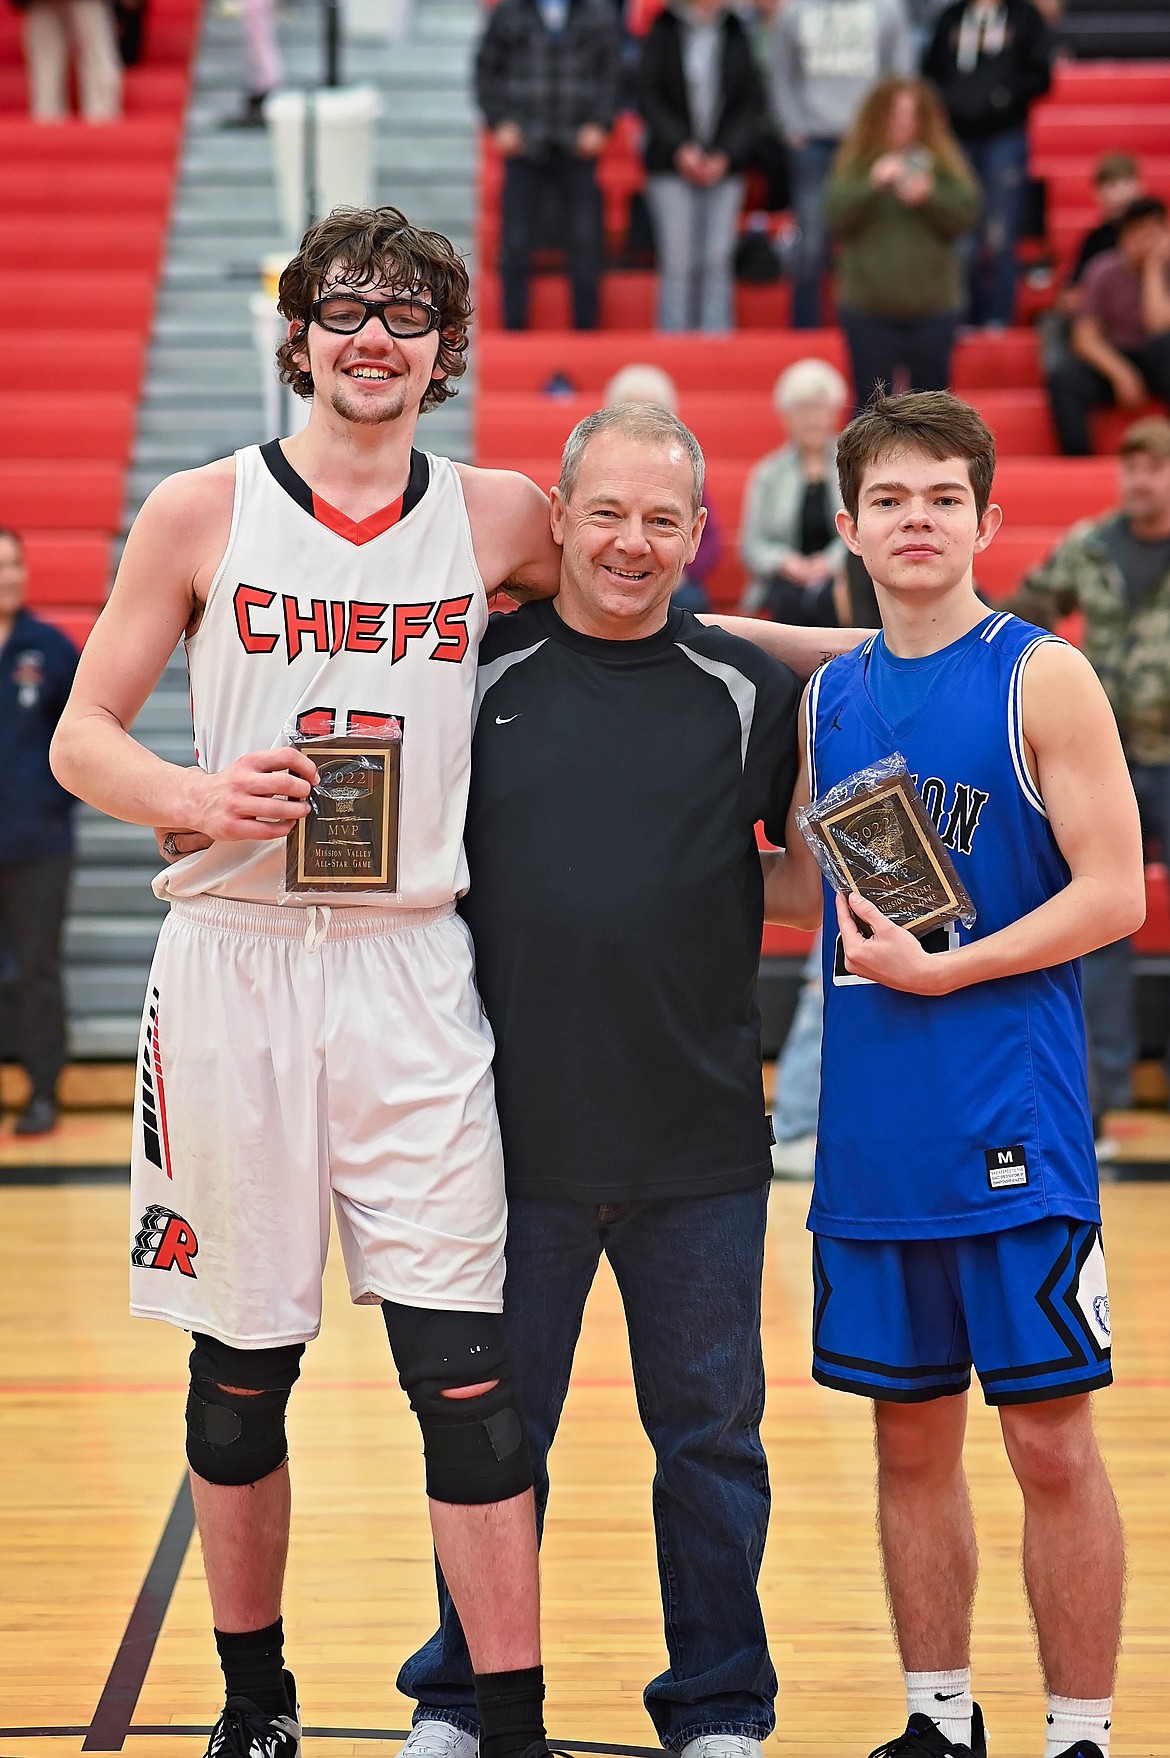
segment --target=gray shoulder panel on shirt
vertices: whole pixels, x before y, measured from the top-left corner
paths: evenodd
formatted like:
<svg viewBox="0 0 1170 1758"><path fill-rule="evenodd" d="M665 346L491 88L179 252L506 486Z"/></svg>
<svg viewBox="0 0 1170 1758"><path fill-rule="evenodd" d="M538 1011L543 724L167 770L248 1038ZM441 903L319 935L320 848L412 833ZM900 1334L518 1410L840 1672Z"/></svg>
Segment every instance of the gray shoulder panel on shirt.
<svg viewBox="0 0 1170 1758"><path fill-rule="evenodd" d="M494 660L480 666L478 670L475 697L472 718L472 732L474 733L483 699L486 694L506 673L511 668L532 656L545 644L547 637L543 637L528 648L507 653Z"/></svg>
<svg viewBox="0 0 1170 1758"><path fill-rule="evenodd" d="M755 709L757 692L755 684L742 672L733 665L710 658L697 652L679 641L677 647L698 668L722 682L731 697L739 716L741 728L741 765L745 766Z"/></svg>

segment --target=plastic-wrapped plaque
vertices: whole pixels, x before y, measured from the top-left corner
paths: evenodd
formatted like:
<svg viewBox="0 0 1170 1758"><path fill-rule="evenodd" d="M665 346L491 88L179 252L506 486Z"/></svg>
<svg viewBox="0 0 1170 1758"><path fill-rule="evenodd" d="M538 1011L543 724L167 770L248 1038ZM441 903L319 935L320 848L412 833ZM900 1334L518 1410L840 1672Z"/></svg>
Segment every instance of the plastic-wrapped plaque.
<svg viewBox="0 0 1170 1758"><path fill-rule="evenodd" d="M815 858L834 889L840 893L857 892L875 905L888 919L921 937L955 919L971 927L977 913L900 754L896 754L852 775L797 812L797 822Z"/></svg>
<svg viewBox="0 0 1170 1758"><path fill-rule="evenodd" d="M396 892L398 888L398 848L402 729L392 720L387 734L289 739L292 745L305 751L317 767L318 778L309 795L310 814L296 821L287 839L284 897L316 893Z"/></svg>

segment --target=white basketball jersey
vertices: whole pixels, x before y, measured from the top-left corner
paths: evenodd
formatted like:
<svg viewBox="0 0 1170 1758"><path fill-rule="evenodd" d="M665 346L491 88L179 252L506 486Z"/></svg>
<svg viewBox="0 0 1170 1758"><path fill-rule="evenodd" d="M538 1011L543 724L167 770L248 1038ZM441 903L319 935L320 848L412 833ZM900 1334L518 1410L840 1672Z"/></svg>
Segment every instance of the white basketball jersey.
<svg viewBox="0 0 1170 1758"><path fill-rule="evenodd" d="M414 451L408 485L400 501L361 522L351 521L314 495L275 442L237 452L233 518L226 552L208 593L201 623L187 644L197 762L208 772L221 772L241 756L285 744L290 726L309 736L357 734L392 716L402 727L397 893L314 894L305 902L428 909L449 902L468 887L463 837L470 768L470 736L478 648L489 614L459 477L450 460ZM219 842L168 867L153 883L157 896L168 899L216 895L252 902L277 903L284 870L285 841Z"/></svg>

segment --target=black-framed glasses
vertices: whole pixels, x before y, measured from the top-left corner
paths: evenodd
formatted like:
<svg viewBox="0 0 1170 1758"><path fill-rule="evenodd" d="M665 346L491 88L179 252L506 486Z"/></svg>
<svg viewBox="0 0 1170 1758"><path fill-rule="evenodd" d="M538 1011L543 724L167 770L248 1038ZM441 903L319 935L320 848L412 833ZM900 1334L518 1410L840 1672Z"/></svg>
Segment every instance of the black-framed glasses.
<svg viewBox="0 0 1170 1758"><path fill-rule="evenodd" d="M327 295L314 301L310 308L311 319L331 333L350 335L358 333L370 318L377 317L389 335L396 339L418 339L439 326L440 313L426 301L409 298L370 301L348 293Z"/></svg>

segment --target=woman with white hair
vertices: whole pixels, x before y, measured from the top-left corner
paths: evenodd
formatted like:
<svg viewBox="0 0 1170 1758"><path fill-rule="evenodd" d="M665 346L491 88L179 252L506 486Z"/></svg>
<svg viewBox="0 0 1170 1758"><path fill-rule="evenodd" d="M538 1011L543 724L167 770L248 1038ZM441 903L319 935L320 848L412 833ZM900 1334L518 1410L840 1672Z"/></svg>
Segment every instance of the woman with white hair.
<svg viewBox="0 0 1170 1758"><path fill-rule="evenodd" d="M837 626L833 586L844 565L846 549L835 528L835 515L842 505L836 477L836 437L850 393L842 375L827 361L810 357L796 362L778 377L772 398L789 436L786 444L759 461L747 481L739 551L751 576L744 607L764 610L775 620L813 626Z"/></svg>
<svg viewBox="0 0 1170 1758"><path fill-rule="evenodd" d="M707 583L722 557L724 546L723 528L705 491L704 500L707 510L707 518L696 555L672 596L674 602L697 614L707 613L711 607ZM658 404L678 415L678 392L673 380L664 369L649 363L630 363L614 375L606 386L603 399L605 406L638 402Z"/></svg>

